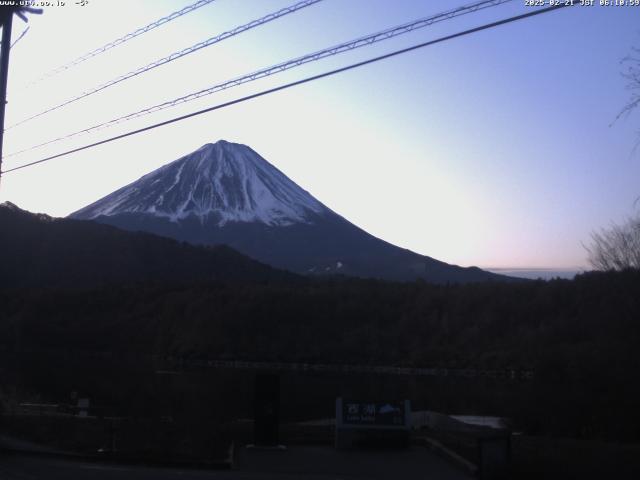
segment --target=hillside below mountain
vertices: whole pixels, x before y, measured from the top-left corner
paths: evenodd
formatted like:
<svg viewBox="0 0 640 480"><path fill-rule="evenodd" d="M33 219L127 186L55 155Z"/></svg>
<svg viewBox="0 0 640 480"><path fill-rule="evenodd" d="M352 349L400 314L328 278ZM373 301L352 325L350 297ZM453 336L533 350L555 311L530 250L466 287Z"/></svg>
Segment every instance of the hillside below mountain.
<svg viewBox="0 0 640 480"><path fill-rule="evenodd" d="M133 233L93 222L54 218L43 214L32 214L8 202L0 204L0 249L3 253L2 267L0 271L0 288L41 287L92 287L113 284L152 283L214 281L297 281L296 275L274 269L251 259L226 246L201 247L146 233Z"/></svg>

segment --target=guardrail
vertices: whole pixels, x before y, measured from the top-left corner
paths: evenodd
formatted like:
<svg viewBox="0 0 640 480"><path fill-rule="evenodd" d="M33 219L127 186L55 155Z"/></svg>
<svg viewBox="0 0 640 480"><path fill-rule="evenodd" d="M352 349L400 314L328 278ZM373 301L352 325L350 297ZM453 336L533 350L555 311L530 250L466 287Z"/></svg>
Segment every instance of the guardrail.
<svg viewBox="0 0 640 480"><path fill-rule="evenodd" d="M50 349L44 350L24 349L19 351L11 351L15 354L30 354L61 355L68 357L80 356L110 361L122 361L143 360L170 364L184 368L231 368L261 370L280 370L343 373L366 373L411 376L429 376L475 378L488 378L514 380L531 380L534 376L534 370L514 367L509 367L494 369L442 367L413 367L386 365L330 364L322 363L250 361L246 360L199 358L189 358L178 356L151 354L135 352L89 351L71 350L58 350Z"/></svg>
<svg viewBox="0 0 640 480"><path fill-rule="evenodd" d="M472 378L486 378L527 380L533 378L534 374L533 370L515 369L494 369L490 370L476 369L466 369L435 367L425 368L413 367L380 366L345 364L323 364L301 363L265 362L249 361L219 360L183 360L177 362L185 366L223 368L264 369L345 373L365 373L386 374L410 376L446 376Z"/></svg>

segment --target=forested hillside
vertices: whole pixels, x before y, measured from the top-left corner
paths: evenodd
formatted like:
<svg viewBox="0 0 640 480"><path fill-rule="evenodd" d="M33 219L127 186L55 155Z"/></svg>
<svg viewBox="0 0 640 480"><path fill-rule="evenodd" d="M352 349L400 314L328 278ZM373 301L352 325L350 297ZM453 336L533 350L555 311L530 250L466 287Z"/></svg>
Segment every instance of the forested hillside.
<svg viewBox="0 0 640 480"><path fill-rule="evenodd" d="M533 368L531 402L519 406L513 416L524 415L532 428L550 429L549 420L559 414L561 428L574 435L598 432L626 438L640 436L638 369L640 365L640 271L617 272L584 274L571 281L436 286L423 283L404 284L344 279L318 280L301 285L204 283L197 285L110 287L90 291L26 290L3 290L0 294L0 344L7 350L57 350L124 351L195 358L227 358L269 361L291 361L489 368Z"/></svg>
<svg viewBox="0 0 640 480"><path fill-rule="evenodd" d="M200 247L141 232L126 232L113 227L85 221L52 218L46 215L29 213L11 204L0 205L0 251L4 252L0 271L0 288L33 287L49 286L83 288L110 285L135 284L141 282L153 283L189 281L209 281L219 279L230 281L297 281L298 277L254 261L226 246Z"/></svg>

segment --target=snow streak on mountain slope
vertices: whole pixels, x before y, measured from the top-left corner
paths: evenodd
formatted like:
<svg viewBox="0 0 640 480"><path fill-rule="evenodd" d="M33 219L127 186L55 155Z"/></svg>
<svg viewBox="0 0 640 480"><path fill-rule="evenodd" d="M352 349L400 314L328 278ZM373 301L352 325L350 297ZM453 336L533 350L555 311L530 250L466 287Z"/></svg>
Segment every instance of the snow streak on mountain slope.
<svg viewBox="0 0 640 480"><path fill-rule="evenodd" d="M156 217L166 218L174 222L192 216L214 222L220 227L230 222L257 222L270 226L285 226L297 223L310 223L313 215L329 212L327 208L298 186L249 147L220 140L214 144L207 144L196 151L144 176L135 182L118 190L72 215L76 218L92 219L127 213L150 214Z"/></svg>

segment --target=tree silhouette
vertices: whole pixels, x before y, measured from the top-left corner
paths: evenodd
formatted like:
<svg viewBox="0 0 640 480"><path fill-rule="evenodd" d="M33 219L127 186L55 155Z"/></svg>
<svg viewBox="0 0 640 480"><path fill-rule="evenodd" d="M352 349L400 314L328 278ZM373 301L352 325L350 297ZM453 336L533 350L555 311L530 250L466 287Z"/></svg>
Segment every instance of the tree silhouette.
<svg viewBox="0 0 640 480"><path fill-rule="evenodd" d="M608 229L602 229L601 232L592 234L592 245L587 248L589 255L589 261L594 268L598 270L622 270L631 268L636 269L640 269L640 214L627 220L627 222L621 225L615 225Z"/></svg>
<svg viewBox="0 0 640 480"><path fill-rule="evenodd" d="M622 270L631 268L640 269L640 213L628 219L622 226L615 224L611 227L592 234L592 244L587 249L589 256L589 262L595 270ZM621 63L625 66L622 75L627 81L626 89L631 93L627 103L618 114L613 123L623 117L628 117L640 104L640 48L632 47L630 54L622 59ZM640 145L640 131L638 131L638 137L633 150L637 150Z"/></svg>

